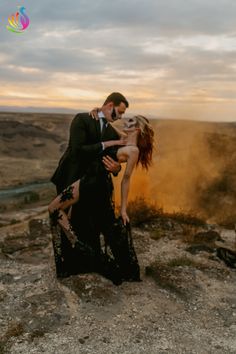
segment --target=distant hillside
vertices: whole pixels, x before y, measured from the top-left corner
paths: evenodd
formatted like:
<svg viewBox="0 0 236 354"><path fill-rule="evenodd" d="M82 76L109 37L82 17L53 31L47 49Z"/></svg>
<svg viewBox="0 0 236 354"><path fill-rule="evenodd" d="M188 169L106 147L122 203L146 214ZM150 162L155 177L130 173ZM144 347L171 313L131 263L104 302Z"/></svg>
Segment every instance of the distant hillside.
<svg viewBox="0 0 236 354"><path fill-rule="evenodd" d="M0 176L1 188L5 187L19 185L44 180L48 180L66 146L68 137L70 122L73 116L68 115L54 114L14 113L2 112L0 115Z"/></svg>

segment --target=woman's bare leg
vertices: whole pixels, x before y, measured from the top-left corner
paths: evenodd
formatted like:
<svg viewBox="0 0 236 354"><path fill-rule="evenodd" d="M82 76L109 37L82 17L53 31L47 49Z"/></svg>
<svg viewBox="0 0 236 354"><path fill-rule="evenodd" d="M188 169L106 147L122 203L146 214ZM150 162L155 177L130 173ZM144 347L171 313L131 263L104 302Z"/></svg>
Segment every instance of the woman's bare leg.
<svg viewBox="0 0 236 354"><path fill-rule="evenodd" d="M78 180L69 186L58 195L50 204L48 208L50 216L51 219L54 224L58 223L62 228L72 245L72 247L74 247L77 240L77 238L73 230L67 214L64 210L68 208L74 204L79 200L79 188L80 180Z"/></svg>

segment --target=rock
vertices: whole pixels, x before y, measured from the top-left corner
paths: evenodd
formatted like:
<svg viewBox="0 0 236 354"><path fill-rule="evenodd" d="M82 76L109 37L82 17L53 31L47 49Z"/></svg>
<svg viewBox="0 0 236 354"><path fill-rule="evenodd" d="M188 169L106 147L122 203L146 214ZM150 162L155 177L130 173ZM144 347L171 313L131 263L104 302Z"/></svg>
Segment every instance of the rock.
<svg viewBox="0 0 236 354"><path fill-rule="evenodd" d="M213 230L209 230L209 231L202 232L198 232L198 233L194 235L193 241L196 243L200 244L201 243L215 243L215 241L219 241L224 242L224 240L223 240L218 232Z"/></svg>
<svg viewBox="0 0 236 354"><path fill-rule="evenodd" d="M200 252L204 251L205 252L212 253L216 250L214 248L209 246L205 244L197 244L195 245L191 245L191 246L186 248L185 250L190 253L194 255Z"/></svg>
<svg viewBox="0 0 236 354"><path fill-rule="evenodd" d="M8 284L13 282L14 280L14 276L11 274L7 273L5 274L0 274L0 281L4 284Z"/></svg>
<svg viewBox="0 0 236 354"><path fill-rule="evenodd" d="M31 263L38 264L44 260L48 258L50 250L51 240L50 229L47 221L42 219L32 219L29 223L29 232L24 232L17 235L8 235L1 244L2 252L4 255L13 256L14 259L27 263Z"/></svg>
<svg viewBox="0 0 236 354"><path fill-rule="evenodd" d="M38 238L42 238L45 239L47 235L51 234L50 233L50 229L49 224L45 221L47 220L39 219L33 219L29 221L29 238L32 240L34 240ZM47 238L48 240L48 237Z"/></svg>
<svg viewBox="0 0 236 354"><path fill-rule="evenodd" d="M28 241L25 235L26 234L21 234L13 237L12 236L5 238L4 242L2 246L2 252L5 254L11 254L28 247L29 242Z"/></svg>
<svg viewBox="0 0 236 354"><path fill-rule="evenodd" d="M217 255L220 259L224 261L227 266L231 268L236 268L236 252L226 248L220 247L218 248L217 249Z"/></svg>

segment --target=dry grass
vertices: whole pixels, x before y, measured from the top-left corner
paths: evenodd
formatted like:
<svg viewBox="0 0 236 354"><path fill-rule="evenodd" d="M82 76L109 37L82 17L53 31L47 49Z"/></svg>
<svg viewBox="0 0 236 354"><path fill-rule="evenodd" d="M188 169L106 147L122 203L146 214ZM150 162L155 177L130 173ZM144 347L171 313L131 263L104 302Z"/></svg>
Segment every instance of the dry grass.
<svg viewBox="0 0 236 354"><path fill-rule="evenodd" d="M176 222L180 224L190 225L189 229L193 229L201 226L205 226L206 222L199 217L193 214L195 212L180 212L168 213L164 212L162 208L159 208L155 203L150 203L144 198L139 197L132 201L128 205L128 213L134 225L138 226L144 223L152 221L158 218L165 219L170 219Z"/></svg>
<svg viewBox="0 0 236 354"><path fill-rule="evenodd" d="M196 262L189 258L184 256L176 258L175 258L170 261L169 261L167 265L170 267L196 267L194 268L198 267L198 264Z"/></svg>
<svg viewBox="0 0 236 354"><path fill-rule="evenodd" d="M131 201L128 205L127 212L131 219L133 224L137 226L142 224L143 223L148 222L162 215L163 215L163 211L160 207L159 209L155 204L148 203L144 198L136 198L135 200Z"/></svg>
<svg viewBox="0 0 236 354"><path fill-rule="evenodd" d="M22 323L20 322L11 322L7 330L3 336L7 340L12 337L17 337L23 334L24 332L24 327Z"/></svg>
<svg viewBox="0 0 236 354"><path fill-rule="evenodd" d="M150 238L157 241L158 240L165 236L165 234L162 229L157 229L155 230L150 232Z"/></svg>
<svg viewBox="0 0 236 354"><path fill-rule="evenodd" d="M199 227L192 225L188 225L188 224L186 225L182 225L183 232L182 235L182 239L185 243L189 243L190 244L195 243L194 238L194 237L199 230Z"/></svg>
<svg viewBox="0 0 236 354"><path fill-rule="evenodd" d="M165 216L170 218L175 221L181 224L183 224L191 226L192 228L197 227L206 226L206 222L193 211L189 211L187 212L181 211L183 212L165 213Z"/></svg>
<svg viewBox="0 0 236 354"><path fill-rule="evenodd" d="M232 229L236 228L236 214L232 214L230 215L223 215L221 219L220 221L219 219L219 225L220 225L228 229Z"/></svg>
<svg viewBox="0 0 236 354"><path fill-rule="evenodd" d="M24 332L24 327L22 323L20 322L14 322L10 323L8 328L5 333L1 336L0 341L0 354L4 354L7 353L8 349L7 347L8 343L9 340L13 337L17 337L21 336Z"/></svg>

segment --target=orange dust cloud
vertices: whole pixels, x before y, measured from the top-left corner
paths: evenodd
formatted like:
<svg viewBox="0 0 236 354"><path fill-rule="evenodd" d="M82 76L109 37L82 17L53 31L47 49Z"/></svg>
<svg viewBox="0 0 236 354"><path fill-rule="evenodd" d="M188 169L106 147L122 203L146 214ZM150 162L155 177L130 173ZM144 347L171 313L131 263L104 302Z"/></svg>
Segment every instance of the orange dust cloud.
<svg viewBox="0 0 236 354"><path fill-rule="evenodd" d="M178 211L198 211L199 207L199 195L204 188L208 186L220 176L223 168L223 164L213 159L207 141L208 134L212 134L221 129L220 125L216 123L211 123L188 121L176 121L160 120L152 122L155 130L156 147L153 161L153 165L148 172L138 168L131 178L131 186L129 196L130 201L138 197L142 197L169 212ZM120 184L125 166L123 166L119 177L113 178L115 186L115 198L116 204L120 204Z"/></svg>

